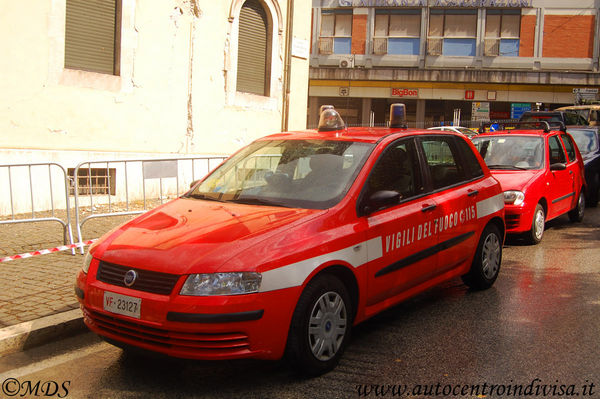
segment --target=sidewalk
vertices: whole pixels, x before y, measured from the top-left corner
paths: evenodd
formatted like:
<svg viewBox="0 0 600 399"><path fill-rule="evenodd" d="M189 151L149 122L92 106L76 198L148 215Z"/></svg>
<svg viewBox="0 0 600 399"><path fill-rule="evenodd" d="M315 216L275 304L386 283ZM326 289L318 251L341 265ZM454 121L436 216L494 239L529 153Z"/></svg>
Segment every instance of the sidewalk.
<svg viewBox="0 0 600 399"><path fill-rule="evenodd" d="M69 250L46 255L42 255L0 263L0 356L83 330L83 325L78 303L74 293L75 276L83 261L83 256L78 252L73 256ZM63 245L63 228L58 222L38 222L0 225L0 257L8 256L57 247ZM90 220L83 227L83 240L94 239L134 216L117 216Z"/></svg>

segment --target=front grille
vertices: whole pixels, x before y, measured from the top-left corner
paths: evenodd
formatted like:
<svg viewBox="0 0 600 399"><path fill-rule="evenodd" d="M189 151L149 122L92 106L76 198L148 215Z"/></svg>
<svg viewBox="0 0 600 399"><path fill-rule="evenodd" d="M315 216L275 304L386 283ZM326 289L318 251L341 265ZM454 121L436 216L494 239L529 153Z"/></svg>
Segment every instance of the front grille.
<svg viewBox="0 0 600 399"><path fill-rule="evenodd" d="M128 339L162 348L184 350L191 353L208 355L217 353L234 353L249 349L250 345L247 334L237 332L215 333L203 333L169 330L151 327L97 312L84 308L84 314L87 321L102 331Z"/></svg>
<svg viewBox="0 0 600 399"><path fill-rule="evenodd" d="M135 270L138 276L133 285L127 288L141 291L165 295L170 295L179 278L179 275L163 273L128 267L100 261L96 278L100 281L113 285L122 287L126 287L124 280L125 273L130 270Z"/></svg>
<svg viewBox="0 0 600 399"><path fill-rule="evenodd" d="M506 214L505 217L505 221L507 229L511 229L517 227L519 223L520 219L520 215L510 215Z"/></svg>

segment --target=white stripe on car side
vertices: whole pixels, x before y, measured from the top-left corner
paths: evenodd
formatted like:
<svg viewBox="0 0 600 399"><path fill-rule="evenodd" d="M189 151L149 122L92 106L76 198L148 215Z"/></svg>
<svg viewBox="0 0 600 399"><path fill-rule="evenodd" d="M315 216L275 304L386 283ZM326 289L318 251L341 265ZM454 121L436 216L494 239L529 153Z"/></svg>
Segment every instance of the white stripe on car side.
<svg viewBox="0 0 600 399"><path fill-rule="evenodd" d="M504 197L503 192L499 194L491 197L481 201L477 202L476 207L477 205L477 215L478 219L488 216L504 208Z"/></svg>
<svg viewBox="0 0 600 399"><path fill-rule="evenodd" d="M380 259L383 255L382 237L380 236L367 241L348 247L291 264L267 271L262 273L262 280L259 292L265 292L299 286L303 284L308 276L315 270L323 264L332 261L342 261L351 265L355 268L357 268L373 260ZM476 203L478 219L485 217L498 211L504 208L504 199L503 194L499 194Z"/></svg>
<svg viewBox="0 0 600 399"><path fill-rule="evenodd" d="M382 237L377 237L368 241L359 243L355 245L336 251L311 258L262 273L262 280L259 292L264 292L293 287L302 285L308 276L322 264L332 261L343 261L351 265L356 268L365 264L369 261L382 257Z"/></svg>

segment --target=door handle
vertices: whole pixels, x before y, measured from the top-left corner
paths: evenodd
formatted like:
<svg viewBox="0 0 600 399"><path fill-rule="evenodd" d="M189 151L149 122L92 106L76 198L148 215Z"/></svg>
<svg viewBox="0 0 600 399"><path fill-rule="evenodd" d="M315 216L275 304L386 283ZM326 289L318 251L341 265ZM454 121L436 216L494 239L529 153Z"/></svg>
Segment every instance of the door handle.
<svg viewBox="0 0 600 399"><path fill-rule="evenodd" d="M478 190L469 190L467 195L470 197L472 197L478 195Z"/></svg>
<svg viewBox="0 0 600 399"><path fill-rule="evenodd" d="M434 204L430 205L425 204L422 208L422 212L426 212L434 210L434 209L438 206Z"/></svg>

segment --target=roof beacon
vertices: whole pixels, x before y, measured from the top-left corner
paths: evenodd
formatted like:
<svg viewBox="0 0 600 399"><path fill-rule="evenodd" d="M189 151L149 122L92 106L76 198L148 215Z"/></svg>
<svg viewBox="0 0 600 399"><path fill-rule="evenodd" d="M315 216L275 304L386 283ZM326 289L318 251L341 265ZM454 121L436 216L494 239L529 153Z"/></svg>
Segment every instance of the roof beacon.
<svg viewBox="0 0 600 399"><path fill-rule="evenodd" d="M332 107L323 109L323 107L327 106L322 106L322 111L320 115L318 130L319 132L335 131L345 129L346 127L345 123L338 112Z"/></svg>
<svg viewBox="0 0 600 399"><path fill-rule="evenodd" d="M324 110L327 109L334 109L334 106L332 105L323 105L320 107L319 114L320 116Z"/></svg>
<svg viewBox="0 0 600 399"><path fill-rule="evenodd" d="M390 105L390 128L402 128L407 129L406 120L406 108L405 104L399 103L395 103Z"/></svg>

